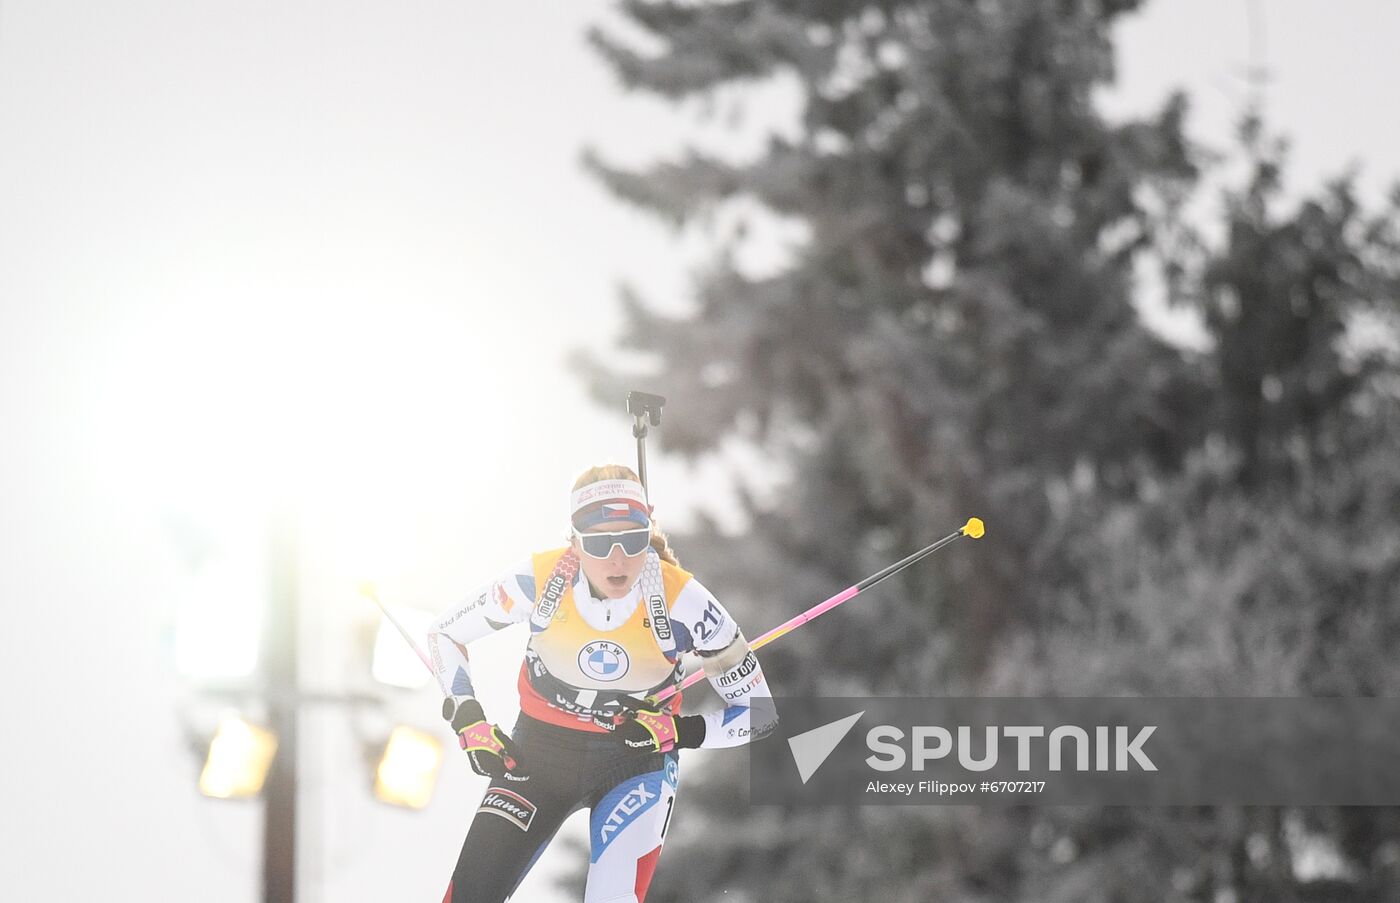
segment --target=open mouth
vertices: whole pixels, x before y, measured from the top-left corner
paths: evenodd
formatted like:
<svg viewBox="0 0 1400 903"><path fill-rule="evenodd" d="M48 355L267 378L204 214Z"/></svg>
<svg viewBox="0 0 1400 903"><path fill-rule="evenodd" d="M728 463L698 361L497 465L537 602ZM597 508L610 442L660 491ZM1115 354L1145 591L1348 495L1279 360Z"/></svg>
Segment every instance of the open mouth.
<svg viewBox="0 0 1400 903"><path fill-rule="evenodd" d="M626 588L626 575L619 575L617 576L609 576L605 579L610 588L618 589Z"/></svg>

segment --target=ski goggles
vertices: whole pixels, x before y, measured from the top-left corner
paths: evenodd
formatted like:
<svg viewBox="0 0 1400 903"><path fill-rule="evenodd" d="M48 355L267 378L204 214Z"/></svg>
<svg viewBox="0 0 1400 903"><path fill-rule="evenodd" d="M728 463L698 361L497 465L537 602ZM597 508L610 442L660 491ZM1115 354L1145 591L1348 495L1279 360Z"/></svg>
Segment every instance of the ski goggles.
<svg viewBox="0 0 1400 903"><path fill-rule="evenodd" d="M574 528L574 534L578 539L582 551L590 557L598 559L607 559L611 554L614 546L621 546L625 556L634 557L644 552L650 543L651 532L649 527L618 532L606 532L584 533Z"/></svg>

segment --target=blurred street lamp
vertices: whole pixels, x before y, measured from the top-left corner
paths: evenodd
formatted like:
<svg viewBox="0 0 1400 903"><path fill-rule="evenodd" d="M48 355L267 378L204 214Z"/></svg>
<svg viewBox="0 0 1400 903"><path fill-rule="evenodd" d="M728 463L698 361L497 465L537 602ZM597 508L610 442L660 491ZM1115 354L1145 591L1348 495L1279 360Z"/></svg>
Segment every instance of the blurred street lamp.
<svg viewBox="0 0 1400 903"><path fill-rule="evenodd" d="M377 798L385 803L415 809L423 809L429 803L443 757L442 744L431 735L405 726L398 726L392 731L376 770L374 792Z"/></svg>
<svg viewBox="0 0 1400 903"><path fill-rule="evenodd" d="M205 764L199 779L199 790L206 796L222 799L248 798L260 795L277 747L277 738L272 732L251 723L236 715L230 715L223 718L210 744Z"/></svg>
<svg viewBox="0 0 1400 903"><path fill-rule="evenodd" d="M204 796L216 799L262 799L262 898L265 903L294 903L297 888L298 752L301 714L307 706L331 706L348 713L374 773L373 796L387 804L418 810L429 805L444 756L442 744L430 734L387 720L385 710L397 694L388 687L416 690L431 682L429 673L393 627L383 620L373 629L359 632L360 681L380 689L338 688L329 692L303 687L300 672L300 563L298 522L290 513L271 516L265 528L235 532L216 543L196 536L193 575L180 596L174 640L175 667L194 689L194 706L183 715L187 734L204 760L197 787ZM426 633L432 613L396 605L393 614L414 633ZM226 711L214 726L200 711L215 715L214 704Z"/></svg>

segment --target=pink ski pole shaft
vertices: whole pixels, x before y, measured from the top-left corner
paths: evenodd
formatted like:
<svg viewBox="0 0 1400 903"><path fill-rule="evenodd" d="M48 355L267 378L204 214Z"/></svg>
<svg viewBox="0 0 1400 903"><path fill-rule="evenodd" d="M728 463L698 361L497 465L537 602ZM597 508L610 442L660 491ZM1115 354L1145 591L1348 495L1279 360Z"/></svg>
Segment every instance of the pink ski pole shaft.
<svg viewBox="0 0 1400 903"><path fill-rule="evenodd" d="M380 599L374 584L368 582L361 585L360 592L374 603L384 617L398 632L404 640L412 649L424 666L435 679L444 697L444 719L451 720L451 712L455 706L452 702L454 698L427 654L402 625L390 612ZM516 760L507 754L503 754L502 758L507 768L513 770L516 766Z"/></svg>
<svg viewBox="0 0 1400 903"><path fill-rule="evenodd" d="M360 590L361 594L370 600L379 609L383 616L397 631L436 681L445 698L451 698L452 694L448 690L441 676L431 662L427 654L402 625L390 612L378 596L377 589L374 584L368 582L361 585Z"/></svg>
<svg viewBox="0 0 1400 903"><path fill-rule="evenodd" d="M984 535L985 529L982 521L974 517L958 530L834 595L772 629L750 643L750 649L756 650L855 597L865 590L909 566L922 560L948 544L963 536L979 539ZM697 670L685 678L678 687L667 688L653 696L653 702L661 702L698 682L704 675L703 670Z"/></svg>

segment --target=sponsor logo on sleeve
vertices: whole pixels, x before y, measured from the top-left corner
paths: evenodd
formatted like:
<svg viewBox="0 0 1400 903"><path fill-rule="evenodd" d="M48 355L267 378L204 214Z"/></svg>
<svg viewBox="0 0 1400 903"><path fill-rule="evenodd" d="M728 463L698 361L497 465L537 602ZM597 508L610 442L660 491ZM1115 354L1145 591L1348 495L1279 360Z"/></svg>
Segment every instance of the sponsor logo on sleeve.
<svg viewBox="0 0 1400 903"><path fill-rule="evenodd" d="M738 665L721 675L718 679L719 686L728 687L740 682L755 671L758 661L751 650Z"/></svg>
<svg viewBox="0 0 1400 903"><path fill-rule="evenodd" d="M462 606L445 619L439 622L438 626L440 630L451 626L466 615L485 604L489 596L489 590L473 600Z"/></svg>
<svg viewBox="0 0 1400 903"><path fill-rule="evenodd" d="M722 695L727 700L733 701L748 695L760 683L761 675L755 675L750 681L736 688L724 691Z"/></svg>
<svg viewBox="0 0 1400 903"><path fill-rule="evenodd" d="M490 788L477 811L497 815L506 819L523 831L528 831L536 812L536 806L520 795L509 790Z"/></svg>

